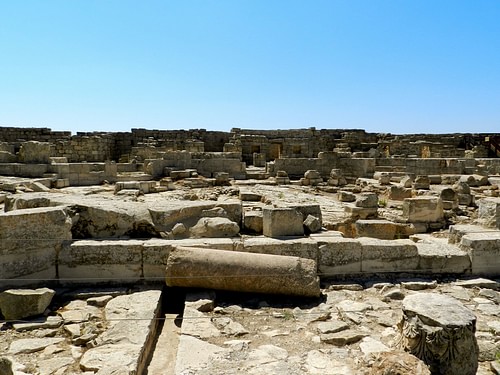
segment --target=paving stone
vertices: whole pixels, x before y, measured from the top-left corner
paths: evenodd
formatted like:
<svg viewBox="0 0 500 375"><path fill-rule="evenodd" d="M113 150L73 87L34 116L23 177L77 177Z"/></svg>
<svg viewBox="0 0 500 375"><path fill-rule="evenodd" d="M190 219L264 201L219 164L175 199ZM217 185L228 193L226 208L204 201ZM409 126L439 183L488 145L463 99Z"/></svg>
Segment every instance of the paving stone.
<svg viewBox="0 0 500 375"><path fill-rule="evenodd" d="M342 346L351 344L357 342L363 338L367 336L367 334L363 332L352 330L348 329L350 330L346 330L334 333L320 335L321 341L326 343L331 344L338 346Z"/></svg>
<svg viewBox="0 0 500 375"><path fill-rule="evenodd" d="M35 319L28 321L30 322L16 323L13 324L13 328L17 331L21 332L22 331L28 331L38 329L54 328L58 328L63 323L63 319L58 316L50 316L46 317L42 317Z"/></svg>
<svg viewBox="0 0 500 375"><path fill-rule="evenodd" d="M9 353L13 354L28 353L33 353L42 350L48 346L51 345L57 344L64 341L64 338L28 338L24 339L20 339L13 341L9 348Z"/></svg>

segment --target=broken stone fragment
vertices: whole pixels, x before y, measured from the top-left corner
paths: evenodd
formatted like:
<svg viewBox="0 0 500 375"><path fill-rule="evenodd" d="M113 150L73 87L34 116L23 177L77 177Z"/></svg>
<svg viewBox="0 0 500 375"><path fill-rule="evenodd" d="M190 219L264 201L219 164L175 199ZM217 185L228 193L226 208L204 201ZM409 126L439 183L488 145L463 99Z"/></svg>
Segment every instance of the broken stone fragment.
<svg viewBox="0 0 500 375"><path fill-rule="evenodd" d="M40 288L38 289L11 289L0 293L0 310L7 321L8 320L12 320L21 319L42 314L46 310L55 294L54 290L47 288Z"/></svg>

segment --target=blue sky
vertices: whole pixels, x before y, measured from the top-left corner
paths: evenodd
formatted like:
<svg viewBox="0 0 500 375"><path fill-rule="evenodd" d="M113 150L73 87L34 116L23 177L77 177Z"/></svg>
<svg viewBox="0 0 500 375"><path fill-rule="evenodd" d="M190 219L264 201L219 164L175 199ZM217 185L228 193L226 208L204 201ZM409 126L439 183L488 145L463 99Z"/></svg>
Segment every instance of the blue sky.
<svg viewBox="0 0 500 375"><path fill-rule="evenodd" d="M360 128L372 132L413 133L500 132L500 0L330 0L326 1L194 0L173 1L83 0L0 0L0 126L48 127L54 130L89 131L128 131L132 128L229 130L233 127L263 129L286 128Z"/></svg>

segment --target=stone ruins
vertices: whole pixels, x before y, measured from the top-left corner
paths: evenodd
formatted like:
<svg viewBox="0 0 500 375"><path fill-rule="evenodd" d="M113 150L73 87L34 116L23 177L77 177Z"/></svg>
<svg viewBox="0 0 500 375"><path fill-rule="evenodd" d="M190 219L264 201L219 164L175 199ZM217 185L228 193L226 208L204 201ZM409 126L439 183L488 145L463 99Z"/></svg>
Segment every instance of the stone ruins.
<svg viewBox="0 0 500 375"><path fill-rule="evenodd" d="M449 375L500 374L500 134L395 135L336 129L256 130L238 129L222 132L200 129L179 131L134 129L129 132L96 132L71 134L43 128L0 128L0 374L72 375L311 374L330 375L444 374Z"/></svg>

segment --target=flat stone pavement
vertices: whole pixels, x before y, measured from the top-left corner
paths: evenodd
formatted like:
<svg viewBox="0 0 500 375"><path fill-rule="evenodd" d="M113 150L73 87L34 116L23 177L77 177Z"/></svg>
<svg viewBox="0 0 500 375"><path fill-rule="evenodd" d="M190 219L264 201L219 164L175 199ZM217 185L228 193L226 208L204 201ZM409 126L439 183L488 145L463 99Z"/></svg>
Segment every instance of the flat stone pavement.
<svg viewBox="0 0 500 375"><path fill-rule="evenodd" d="M354 375L371 374L372 364L380 353L393 350L396 337L396 324L400 321L402 300L405 296L416 293L440 293L454 297L474 312L477 317L477 329L476 336L480 350L478 375L497 374L498 362L494 360L500 351L500 303L499 282L477 279L472 281L440 283L432 280L421 281L417 280L355 284L331 284L323 290L324 298L320 301L293 301L282 297L229 295L217 293L214 310L203 312L196 310L197 305L206 310L206 300L186 304L175 368L178 375L206 374L289 374Z"/></svg>
<svg viewBox="0 0 500 375"><path fill-rule="evenodd" d="M477 317L476 333L480 354L478 375L498 374L499 362L494 360L500 351L500 283L496 280L475 279L471 280L445 281L407 279L393 281L323 284L321 299L302 299L278 296L191 290L187 293L182 324L179 329L179 316L171 312L167 313L163 332L152 333L160 297L159 290L132 291L124 289L66 291L66 302L50 306L50 319L33 319L31 324L0 323L0 356L13 360L14 374L61 375L78 374L117 375L136 374L136 364L149 365L144 360L145 346L157 335L156 346L152 346L151 361L148 372L145 368L137 374L161 375L168 374L186 375L201 374L279 374L287 375L312 374L372 375L372 365L381 352L392 351L396 337L396 325L401 318L402 298L413 293L438 293L452 296L472 310Z"/></svg>

